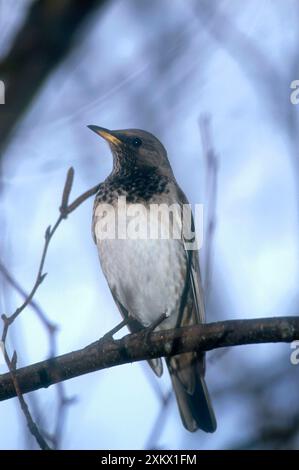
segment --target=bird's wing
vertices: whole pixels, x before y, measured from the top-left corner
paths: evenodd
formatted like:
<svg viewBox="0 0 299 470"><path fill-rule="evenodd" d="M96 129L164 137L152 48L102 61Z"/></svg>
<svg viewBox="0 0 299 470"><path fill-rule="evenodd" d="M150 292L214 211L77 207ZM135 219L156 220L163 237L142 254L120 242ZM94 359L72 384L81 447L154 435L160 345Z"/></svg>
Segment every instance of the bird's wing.
<svg viewBox="0 0 299 470"><path fill-rule="evenodd" d="M166 360L176 397L180 413L184 426L191 432L195 431L199 428L207 432L214 432L217 426L216 421L207 388L204 377L205 373L205 358L204 353L190 352L167 358ZM186 302L182 313L180 326L190 326L204 321L204 305L198 258L196 251L193 251L190 257L189 282L188 293L186 297Z"/></svg>
<svg viewBox="0 0 299 470"><path fill-rule="evenodd" d="M192 432L199 428L209 432L214 432L216 428L216 422L205 381L204 379L205 371L205 359L203 353L192 352L166 358L166 360L174 388L181 417L185 427ZM182 297L181 310L179 313L179 326L189 326L204 322L205 316L204 299L200 271L198 254L198 250L188 250L186 242L183 238L182 242L185 248L187 264L185 287ZM178 196L182 204L188 204L188 200L178 186Z"/></svg>
<svg viewBox="0 0 299 470"><path fill-rule="evenodd" d="M188 294L186 297L185 302L186 304L191 295L193 306L192 310L193 314L190 324L201 323L205 322L205 313L204 296L201 277L199 261L199 254L197 249L188 249L189 240L182 238L182 241L186 255L187 263L187 273L186 286L189 285L191 293L188 290ZM186 196L176 183L177 197L181 205L190 205ZM193 216L191 212L191 230L195 235L196 239L195 226Z"/></svg>
<svg viewBox="0 0 299 470"><path fill-rule="evenodd" d="M203 323L205 320L205 314L204 295L203 291L202 284L200 269L198 254L198 250L192 250L190 264L191 262L190 271L190 281L193 299L195 306L195 312L196 319L195 323ZM189 250L185 250L187 254Z"/></svg>

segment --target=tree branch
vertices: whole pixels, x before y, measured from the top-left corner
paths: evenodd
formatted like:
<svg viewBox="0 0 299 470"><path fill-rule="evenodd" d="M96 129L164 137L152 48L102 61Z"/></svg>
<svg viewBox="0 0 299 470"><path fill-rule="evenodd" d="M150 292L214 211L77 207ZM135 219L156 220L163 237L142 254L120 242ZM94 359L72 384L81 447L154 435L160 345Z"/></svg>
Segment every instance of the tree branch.
<svg viewBox="0 0 299 470"><path fill-rule="evenodd" d="M206 351L223 347L251 344L281 342L290 342L299 338L299 317L288 317L262 318L246 320L235 320L206 324L197 325L177 329L151 333L145 340L145 331L128 335L118 340L100 340L93 343L83 349L47 360L16 370L15 375L22 393L26 393L91 372L127 363L193 351ZM16 396L16 391L10 373L0 375L0 402Z"/></svg>
<svg viewBox="0 0 299 470"><path fill-rule="evenodd" d="M0 78L4 81L6 89L6 105L0 108L0 160L3 155L3 151L17 122L26 110L34 97L49 76L68 54L74 45L76 34L86 18L97 8L103 7L108 0L67 0L59 2L53 2L53 0L39 0L32 3L23 26L16 36L13 44L8 54L0 63Z"/></svg>

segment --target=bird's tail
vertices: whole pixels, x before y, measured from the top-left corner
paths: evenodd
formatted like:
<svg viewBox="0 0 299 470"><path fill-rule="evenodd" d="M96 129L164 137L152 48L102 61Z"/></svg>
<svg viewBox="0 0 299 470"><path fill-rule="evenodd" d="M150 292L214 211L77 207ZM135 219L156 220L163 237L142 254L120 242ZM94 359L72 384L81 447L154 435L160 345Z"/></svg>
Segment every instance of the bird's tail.
<svg viewBox="0 0 299 470"><path fill-rule="evenodd" d="M215 417L204 378L204 358L196 353L186 353L179 356L174 356L166 360L175 393L178 406L183 424L188 431L195 432L198 428L208 432L214 432L217 426Z"/></svg>

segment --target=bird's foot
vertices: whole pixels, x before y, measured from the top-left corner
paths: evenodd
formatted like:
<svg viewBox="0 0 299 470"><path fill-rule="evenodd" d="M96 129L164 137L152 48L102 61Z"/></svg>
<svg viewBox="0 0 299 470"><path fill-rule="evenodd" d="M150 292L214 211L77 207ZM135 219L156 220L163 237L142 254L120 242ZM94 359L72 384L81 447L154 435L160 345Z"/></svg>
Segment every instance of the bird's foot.
<svg viewBox="0 0 299 470"><path fill-rule="evenodd" d="M101 337L99 341L103 342L107 341L111 341L113 340L113 336L124 327L128 325L129 321L128 319L125 319L117 325L108 332Z"/></svg>
<svg viewBox="0 0 299 470"><path fill-rule="evenodd" d="M159 318L153 322L150 326L145 328L144 333L145 331L145 341L147 342L151 333L155 330L157 326L158 326L168 317L167 313L162 313Z"/></svg>

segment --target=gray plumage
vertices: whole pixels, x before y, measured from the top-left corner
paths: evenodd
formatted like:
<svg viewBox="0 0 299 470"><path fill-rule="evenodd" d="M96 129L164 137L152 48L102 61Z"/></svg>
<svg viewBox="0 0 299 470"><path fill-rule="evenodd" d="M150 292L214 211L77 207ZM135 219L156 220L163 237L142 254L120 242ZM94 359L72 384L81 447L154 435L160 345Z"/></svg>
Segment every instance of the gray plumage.
<svg viewBox="0 0 299 470"><path fill-rule="evenodd" d="M96 223L103 217L105 204L116 207L119 196L125 196L128 204L142 204L145 208L145 224L150 204L168 204L179 203L181 207L189 202L175 180L165 149L158 139L148 132L136 129L112 131L96 126L88 126L94 131L106 139L110 146L113 156L113 171L100 186L95 199L93 219L93 234L97 247L102 268L115 301L123 318L131 318L130 329L134 332L151 325L165 312L168 317L155 329L159 330L205 322L204 303L197 250L187 251L183 237L178 239L100 239L97 235ZM216 422L204 379L205 371L204 355L193 352L167 358L166 362L171 378L183 424L191 432L199 428L208 432L215 432ZM149 362L156 375L161 376L163 371L161 359L155 359Z"/></svg>

